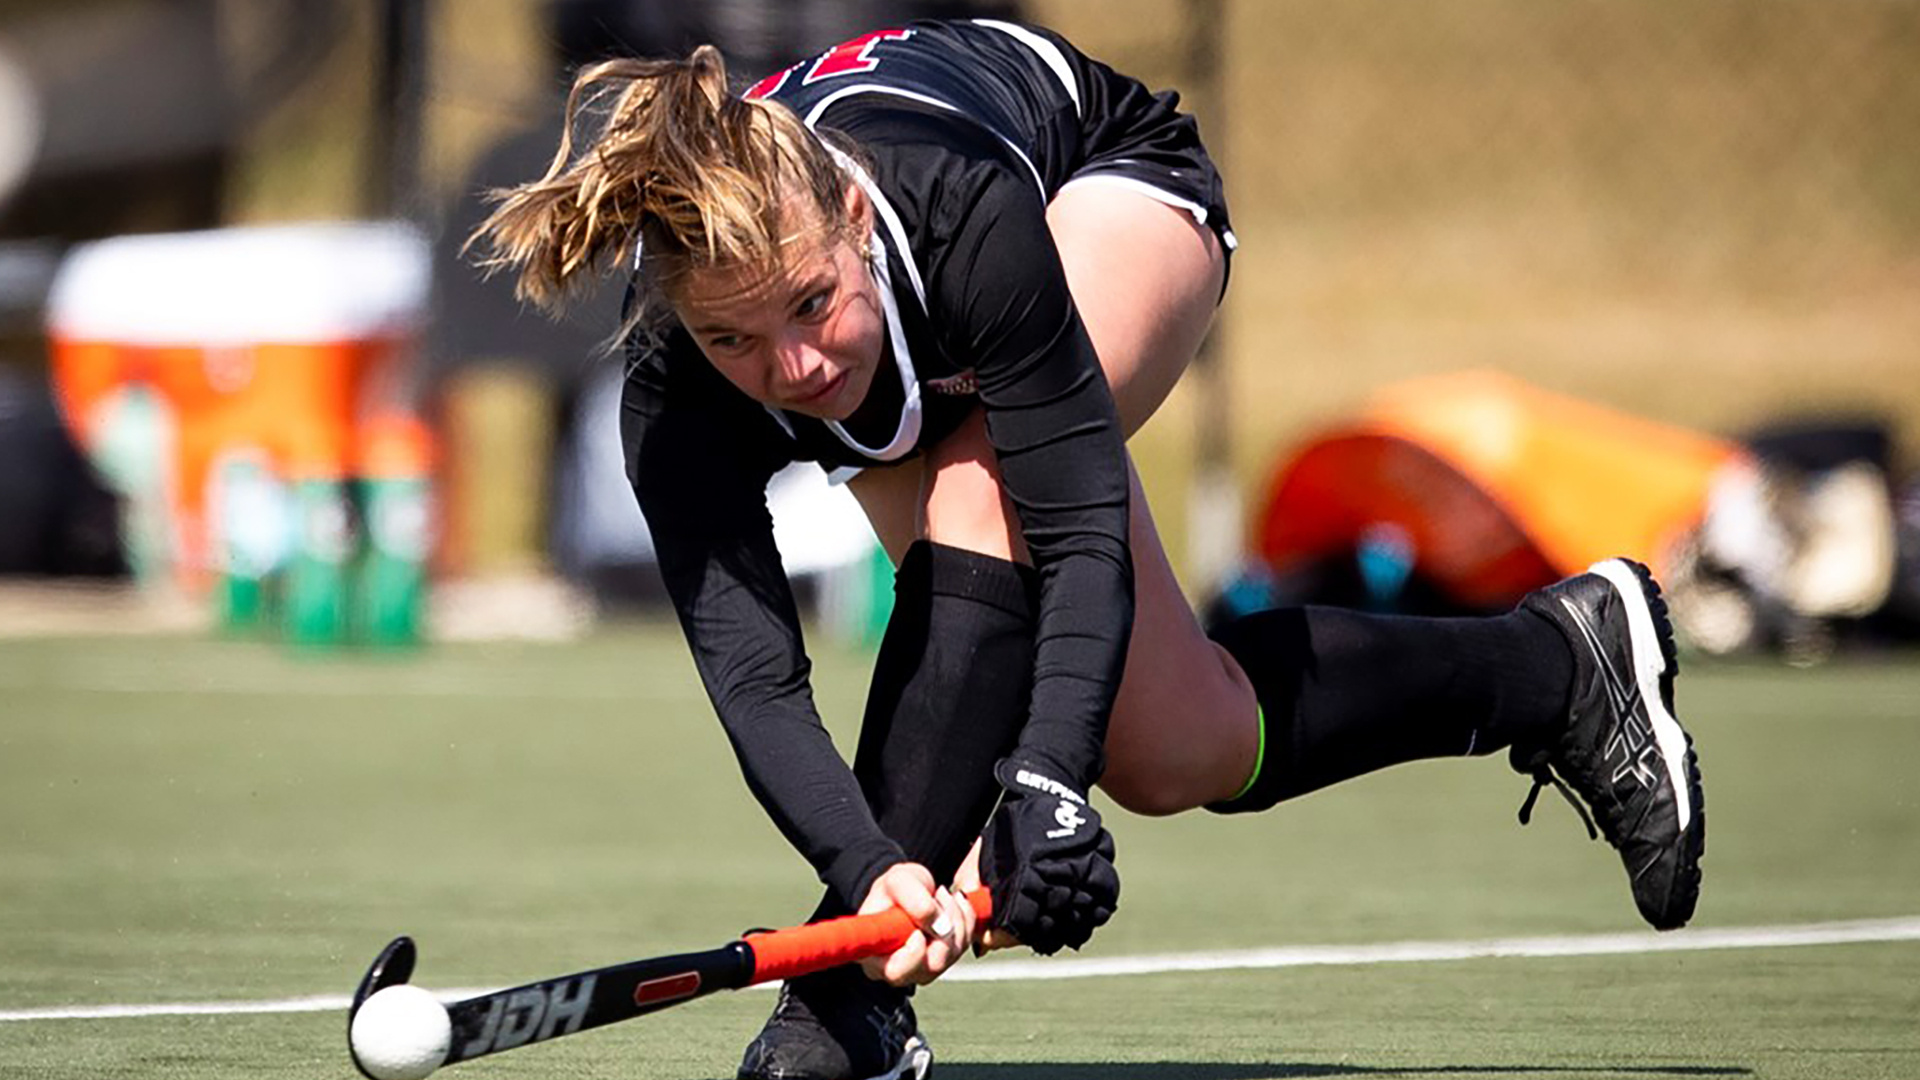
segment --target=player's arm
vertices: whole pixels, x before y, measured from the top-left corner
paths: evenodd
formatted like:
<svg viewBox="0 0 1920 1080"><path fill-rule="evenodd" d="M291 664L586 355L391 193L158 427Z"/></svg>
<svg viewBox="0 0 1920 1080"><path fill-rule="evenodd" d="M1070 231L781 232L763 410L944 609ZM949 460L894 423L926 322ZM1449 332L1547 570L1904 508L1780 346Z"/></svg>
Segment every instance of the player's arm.
<svg viewBox="0 0 1920 1080"><path fill-rule="evenodd" d="M720 381L696 355L678 363L634 363L623 394L622 426L629 476L649 526L663 577L709 696L734 749L748 786L780 830L851 909L860 905L883 870L904 860L900 847L879 830L853 776L817 716L796 605L774 541L764 493L767 479L784 462L780 444L756 425L774 425L760 407L705 380Z"/></svg>
<svg viewBox="0 0 1920 1080"><path fill-rule="evenodd" d="M1105 730L1123 670L1133 617L1132 561L1128 543L1129 475L1119 418L1096 353L1073 304L1039 193L1018 165L976 163L966 217L932 277L951 353L974 359L990 442L1041 583L1032 704L1015 751L994 770L1006 794L983 836L983 870L994 893L995 921L1041 953L1078 946L1111 916L1119 895L1113 843L1085 796L1103 771Z"/></svg>
<svg viewBox="0 0 1920 1080"><path fill-rule="evenodd" d="M1123 669L1133 616L1133 575L1128 539L1129 479L1121 425L1097 355L1076 310L1033 182L1003 167L982 170L966 222L935 275L951 350L974 359L990 442L1042 585L1033 702L1019 747L1082 792L1100 778L1106 726Z"/></svg>

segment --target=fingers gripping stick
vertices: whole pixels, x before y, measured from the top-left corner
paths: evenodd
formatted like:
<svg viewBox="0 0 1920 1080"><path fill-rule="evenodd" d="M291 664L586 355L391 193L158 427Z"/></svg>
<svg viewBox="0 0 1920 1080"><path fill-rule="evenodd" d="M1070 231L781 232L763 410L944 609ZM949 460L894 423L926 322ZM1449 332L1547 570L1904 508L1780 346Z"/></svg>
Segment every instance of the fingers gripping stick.
<svg viewBox="0 0 1920 1080"><path fill-rule="evenodd" d="M419 1080L440 1067L626 1020L719 991L794 977L895 951L919 928L902 910L893 910L748 935L718 949L639 960L502 990L440 1006L409 985L418 953L411 938L396 938L374 961L356 992L349 1015L349 1047L356 1069L373 1080ZM991 894L980 888L966 897L983 925L991 914Z"/></svg>
<svg viewBox="0 0 1920 1080"><path fill-rule="evenodd" d="M784 979L895 951L918 928L905 913L897 908L864 916L851 916L779 931L748 935L744 940L753 951L755 962L752 983ZM991 914L991 895L984 887L965 896L983 926Z"/></svg>

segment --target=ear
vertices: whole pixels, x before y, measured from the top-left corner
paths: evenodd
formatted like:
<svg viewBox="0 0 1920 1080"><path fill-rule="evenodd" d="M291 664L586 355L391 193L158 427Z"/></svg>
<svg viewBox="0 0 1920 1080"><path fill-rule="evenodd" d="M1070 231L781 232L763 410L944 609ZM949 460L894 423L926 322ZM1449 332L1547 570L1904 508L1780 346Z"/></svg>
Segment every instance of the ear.
<svg viewBox="0 0 1920 1080"><path fill-rule="evenodd" d="M872 204L858 182L850 179L846 184L843 191L843 207L847 220L854 228L856 235L864 236L872 229L873 209Z"/></svg>

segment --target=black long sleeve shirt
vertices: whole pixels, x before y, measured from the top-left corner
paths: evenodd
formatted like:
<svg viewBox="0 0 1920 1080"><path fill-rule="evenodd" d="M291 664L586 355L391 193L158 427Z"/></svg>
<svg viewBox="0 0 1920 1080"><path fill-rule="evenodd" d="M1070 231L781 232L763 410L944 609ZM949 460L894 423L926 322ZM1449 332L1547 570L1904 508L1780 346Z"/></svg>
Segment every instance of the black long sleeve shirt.
<svg viewBox="0 0 1920 1080"><path fill-rule="evenodd" d="M685 332L675 328L660 349L634 351L623 400L623 435L633 484L654 538L661 569L706 686L752 790L786 837L849 904L902 852L878 829L850 772L818 720L795 603L774 544L764 493L771 474L793 461L815 461L828 469L881 467L947 435L972 408L984 408L987 431L1041 584L1033 703L1020 745L1084 789L1099 776L1106 723L1124 663L1134 604L1127 530L1129 484L1123 437L1098 358L1074 307L1045 219L1045 203L1070 172L1089 93L1065 93L1062 69L1024 38L976 24L915 24L909 37L869 42L877 70L817 83L790 103L810 122L851 136L866 158L851 168L875 204L889 345L868 402L845 426L776 411L751 401L714 371ZM882 431L918 431L910 446L874 447L851 433L877 409ZM890 50L903 52L917 98L872 80L889 72ZM946 99L983 100L993 101L968 115ZM940 67L968 80L964 87L925 74ZM787 80L804 91L802 65Z"/></svg>

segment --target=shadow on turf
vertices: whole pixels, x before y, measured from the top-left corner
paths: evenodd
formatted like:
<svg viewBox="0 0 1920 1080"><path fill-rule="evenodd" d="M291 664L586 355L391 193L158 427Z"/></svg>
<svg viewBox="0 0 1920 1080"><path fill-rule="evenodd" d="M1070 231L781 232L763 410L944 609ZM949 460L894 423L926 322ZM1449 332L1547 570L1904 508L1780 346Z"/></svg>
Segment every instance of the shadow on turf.
<svg viewBox="0 0 1920 1080"><path fill-rule="evenodd" d="M1742 1067L1690 1066L1595 1066L1457 1065L1378 1067L1359 1065L1296 1063L1080 1063L944 1064L938 1069L939 1080L1084 1080L1096 1076L1101 1080L1298 1080L1327 1077L1488 1075L1515 1076L1577 1076L1588 1075L1670 1077L1750 1076L1753 1070Z"/></svg>

